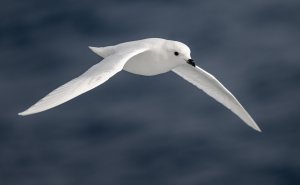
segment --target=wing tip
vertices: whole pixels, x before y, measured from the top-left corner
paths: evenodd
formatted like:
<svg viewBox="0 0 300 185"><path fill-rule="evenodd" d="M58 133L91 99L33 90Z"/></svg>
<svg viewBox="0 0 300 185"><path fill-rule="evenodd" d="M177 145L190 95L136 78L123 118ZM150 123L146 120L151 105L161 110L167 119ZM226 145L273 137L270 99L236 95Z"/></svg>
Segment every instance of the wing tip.
<svg viewBox="0 0 300 185"><path fill-rule="evenodd" d="M252 118L250 117L251 118L251 122L247 122L249 123L246 122L249 126L255 130L259 132L263 132L262 131L260 128Z"/></svg>
<svg viewBox="0 0 300 185"><path fill-rule="evenodd" d="M25 111L18 113L19 116L25 116L29 114Z"/></svg>
<svg viewBox="0 0 300 185"><path fill-rule="evenodd" d="M256 124L253 128L252 126L253 129L261 133L262 131Z"/></svg>
<svg viewBox="0 0 300 185"><path fill-rule="evenodd" d="M26 110L17 114L20 116L25 116L30 115L38 112L35 112L29 109Z"/></svg>

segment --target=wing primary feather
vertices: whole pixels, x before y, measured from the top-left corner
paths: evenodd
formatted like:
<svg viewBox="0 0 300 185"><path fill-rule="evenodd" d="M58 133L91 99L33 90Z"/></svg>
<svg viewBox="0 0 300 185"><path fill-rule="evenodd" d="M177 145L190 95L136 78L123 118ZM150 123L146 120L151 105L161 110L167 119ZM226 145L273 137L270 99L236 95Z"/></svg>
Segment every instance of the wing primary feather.
<svg viewBox="0 0 300 185"><path fill-rule="evenodd" d="M175 73L205 92L207 94L222 104L229 109L239 117L248 125L254 129L260 132L261 132L261 130L250 115L249 114L234 96L230 91L229 91L212 75L197 66L195 67L190 66L190 65L185 64L173 69Z"/></svg>
<svg viewBox="0 0 300 185"><path fill-rule="evenodd" d="M35 104L23 112L19 113L19 115L23 116L38 113L50 109L68 101L96 87L100 85L106 81L117 73L122 70L126 62L132 57L147 50L147 48L140 48L121 52L111 55L107 57L97 64L93 66L84 73L78 77L74 79L59 87L50 93Z"/></svg>

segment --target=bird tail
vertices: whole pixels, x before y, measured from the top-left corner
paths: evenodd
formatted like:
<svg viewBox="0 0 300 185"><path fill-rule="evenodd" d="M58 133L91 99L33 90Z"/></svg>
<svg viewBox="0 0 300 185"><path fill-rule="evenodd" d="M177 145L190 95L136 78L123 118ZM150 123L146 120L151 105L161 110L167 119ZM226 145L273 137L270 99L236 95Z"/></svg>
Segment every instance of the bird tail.
<svg viewBox="0 0 300 185"><path fill-rule="evenodd" d="M113 50L113 46L101 47L95 47L89 46L90 49L96 54L104 58L106 58L106 57L111 55L115 53L114 48Z"/></svg>

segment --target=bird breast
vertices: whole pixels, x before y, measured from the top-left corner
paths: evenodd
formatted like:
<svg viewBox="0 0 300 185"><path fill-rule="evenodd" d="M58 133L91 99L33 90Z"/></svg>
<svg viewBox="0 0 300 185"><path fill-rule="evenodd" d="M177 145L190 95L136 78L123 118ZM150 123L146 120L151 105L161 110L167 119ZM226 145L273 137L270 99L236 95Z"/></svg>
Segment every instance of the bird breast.
<svg viewBox="0 0 300 185"><path fill-rule="evenodd" d="M125 65L123 69L131 73L141 75L147 76L151 76L161 74L169 71L175 67L176 65L170 61L167 60L166 57L154 51L146 51L131 58Z"/></svg>

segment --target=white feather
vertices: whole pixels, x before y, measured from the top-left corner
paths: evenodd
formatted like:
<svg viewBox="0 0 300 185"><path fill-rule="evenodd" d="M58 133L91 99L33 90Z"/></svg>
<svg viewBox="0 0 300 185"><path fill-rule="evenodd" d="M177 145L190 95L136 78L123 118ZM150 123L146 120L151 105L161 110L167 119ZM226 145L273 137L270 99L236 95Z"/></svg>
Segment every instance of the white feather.
<svg viewBox="0 0 300 185"><path fill-rule="evenodd" d="M78 77L61 86L50 93L42 99L32 106L23 112L18 114L23 116L32 114L44 111L50 109L68 101L96 87L100 85L106 81L111 77L117 73L122 70L127 61L134 56L143 52L147 50L146 48L139 48L133 49L131 48L130 50L119 52L115 54L111 55L104 59L99 63L93 66L84 73Z"/></svg>
<svg viewBox="0 0 300 185"><path fill-rule="evenodd" d="M219 102L229 109L239 117L248 125L254 129L261 132L260 128L258 126L252 118L239 102L216 78L204 70L198 67L199 66L194 67L190 65L185 64L177 67L173 69L174 72L200 89L202 90L217 101Z"/></svg>

